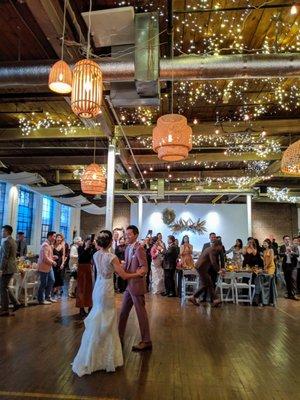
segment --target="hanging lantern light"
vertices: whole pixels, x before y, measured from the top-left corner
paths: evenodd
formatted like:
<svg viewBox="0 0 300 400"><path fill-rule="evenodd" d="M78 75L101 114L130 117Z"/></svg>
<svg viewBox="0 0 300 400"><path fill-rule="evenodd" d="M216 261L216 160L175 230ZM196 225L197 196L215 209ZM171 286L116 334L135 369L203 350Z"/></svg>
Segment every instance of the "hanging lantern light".
<svg viewBox="0 0 300 400"><path fill-rule="evenodd" d="M66 94L71 92L72 88L72 72L70 68L66 62L62 60L59 60L52 66L50 71L48 84L50 89L54 92L62 94Z"/></svg>
<svg viewBox="0 0 300 400"><path fill-rule="evenodd" d="M165 161L180 161L186 159L190 150L192 149L192 129L188 126L186 117L176 114L167 114L157 119L157 126L153 130L152 145L153 143L153 150L158 153L158 158Z"/></svg>
<svg viewBox="0 0 300 400"><path fill-rule="evenodd" d="M98 164L94 163L93 163L88 166L85 169L81 178L81 189L83 193L95 195L99 194L103 194L105 190L106 184L105 172L103 168L101 168Z"/></svg>
<svg viewBox="0 0 300 400"><path fill-rule="evenodd" d="M298 140L287 148L283 154L282 160L281 163L281 171L285 174L295 176L300 176L300 140Z"/></svg>
<svg viewBox="0 0 300 400"><path fill-rule="evenodd" d="M101 112L102 90L102 74L100 68L97 63L89 59L85 59L76 63L73 72L73 80L71 100L71 107L73 112L77 115L83 118L94 118Z"/></svg>
<svg viewBox="0 0 300 400"><path fill-rule="evenodd" d="M71 92L72 88L72 72L70 68L67 63L63 61L64 55L64 46L65 34L66 16L67 0L65 0L64 3L63 26L62 39L61 56L61 60L57 61L51 68L49 76L48 85L50 89L54 92L62 94L67 94Z"/></svg>

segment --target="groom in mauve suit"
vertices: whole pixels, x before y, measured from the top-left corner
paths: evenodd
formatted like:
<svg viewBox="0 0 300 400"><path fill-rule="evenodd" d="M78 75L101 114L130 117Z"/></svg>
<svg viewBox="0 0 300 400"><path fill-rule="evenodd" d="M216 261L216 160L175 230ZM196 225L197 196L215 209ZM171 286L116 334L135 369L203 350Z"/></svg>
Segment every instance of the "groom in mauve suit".
<svg viewBox="0 0 300 400"><path fill-rule="evenodd" d="M134 351L139 351L150 350L152 347L150 336L149 325L147 313L145 307L145 293L147 292L146 283L146 276L137 278L128 280L128 284L124 294L120 316L119 323L119 333L121 341L123 344L124 335L128 318L132 307L134 305L138 319L142 341L131 349ZM145 249L138 241L139 230L136 226L132 225L127 228L126 233L127 239L129 244L125 252L125 259L124 268L126 272L132 273L136 272L139 268L143 269L146 275L148 270L147 258Z"/></svg>

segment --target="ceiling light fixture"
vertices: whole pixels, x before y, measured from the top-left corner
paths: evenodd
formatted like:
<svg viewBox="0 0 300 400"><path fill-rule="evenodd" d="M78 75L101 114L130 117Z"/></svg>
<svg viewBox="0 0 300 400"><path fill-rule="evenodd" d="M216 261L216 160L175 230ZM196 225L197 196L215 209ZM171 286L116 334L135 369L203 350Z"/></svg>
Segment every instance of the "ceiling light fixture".
<svg viewBox="0 0 300 400"><path fill-rule="evenodd" d="M61 60L57 61L51 68L49 75L48 85L50 89L54 92L62 94L67 94L71 92L72 88L72 72L70 68L67 63L63 60L64 56L64 42L65 36L66 14L67 0L65 0L64 3L63 26L62 39L61 56Z"/></svg>

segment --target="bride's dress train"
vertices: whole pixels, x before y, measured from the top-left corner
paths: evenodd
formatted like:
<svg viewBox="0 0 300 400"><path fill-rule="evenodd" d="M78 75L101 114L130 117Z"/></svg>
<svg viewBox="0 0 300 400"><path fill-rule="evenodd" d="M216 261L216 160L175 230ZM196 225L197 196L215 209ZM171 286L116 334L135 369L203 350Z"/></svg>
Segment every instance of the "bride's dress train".
<svg viewBox="0 0 300 400"><path fill-rule="evenodd" d="M116 256L103 251L99 251L94 255L94 259L97 270L97 277L93 292L93 307L86 319L84 320L85 328L82 338L79 350L73 362L72 367L73 372L80 376L91 373L98 370L105 370L112 373L118 367L123 365L123 358L122 349L117 327L117 314L115 306L115 301L113 279L114 268L111 261Z"/></svg>

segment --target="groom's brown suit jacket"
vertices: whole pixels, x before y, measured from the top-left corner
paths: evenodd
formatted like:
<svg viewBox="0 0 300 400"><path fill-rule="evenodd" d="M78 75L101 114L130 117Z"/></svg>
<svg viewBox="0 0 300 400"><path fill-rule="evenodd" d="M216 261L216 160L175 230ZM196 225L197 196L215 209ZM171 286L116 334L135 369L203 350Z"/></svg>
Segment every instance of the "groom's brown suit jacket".
<svg viewBox="0 0 300 400"><path fill-rule="evenodd" d="M146 252L143 246L138 243L136 243L132 250L130 245L126 248L125 255L125 263L124 267L125 271L131 273L135 273L139 268L143 268L148 272L148 268ZM131 295L136 296L140 295L144 295L147 291L146 276L140 277L128 280L127 291L129 291Z"/></svg>

